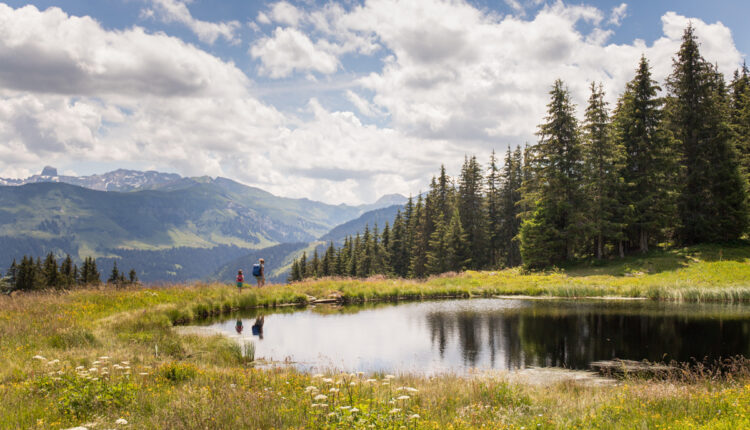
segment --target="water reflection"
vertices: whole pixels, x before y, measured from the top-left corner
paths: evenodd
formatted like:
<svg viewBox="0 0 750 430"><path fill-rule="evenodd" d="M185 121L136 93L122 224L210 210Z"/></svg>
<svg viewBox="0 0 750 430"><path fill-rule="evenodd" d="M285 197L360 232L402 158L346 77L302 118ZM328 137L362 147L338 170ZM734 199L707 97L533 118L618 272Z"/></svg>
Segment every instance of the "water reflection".
<svg viewBox="0 0 750 430"><path fill-rule="evenodd" d="M689 305L629 302L612 302L536 301L489 299L414 303L391 306L334 309L328 308L265 316L273 330L263 336L264 316L255 318L251 332L256 342L256 356L277 360L290 358L306 369L332 367L348 370L379 371L419 371L423 372L462 371L473 368L517 369L532 366L586 369L591 361L614 358L687 361L693 357L701 359L740 354L750 357L750 307L723 305ZM242 336L241 320L216 323L215 328L231 334L234 325L237 338Z"/></svg>

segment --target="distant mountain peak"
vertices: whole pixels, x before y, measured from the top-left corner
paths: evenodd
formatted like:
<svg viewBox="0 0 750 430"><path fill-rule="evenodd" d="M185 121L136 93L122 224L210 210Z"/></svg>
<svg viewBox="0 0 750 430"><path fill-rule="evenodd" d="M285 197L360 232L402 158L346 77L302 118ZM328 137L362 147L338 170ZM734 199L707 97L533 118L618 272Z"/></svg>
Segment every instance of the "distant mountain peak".
<svg viewBox="0 0 750 430"><path fill-rule="evenodd" d="M58 176L58 172L56 168L51 166L45 166L41 172L41 176L55 177Z"/></svg>

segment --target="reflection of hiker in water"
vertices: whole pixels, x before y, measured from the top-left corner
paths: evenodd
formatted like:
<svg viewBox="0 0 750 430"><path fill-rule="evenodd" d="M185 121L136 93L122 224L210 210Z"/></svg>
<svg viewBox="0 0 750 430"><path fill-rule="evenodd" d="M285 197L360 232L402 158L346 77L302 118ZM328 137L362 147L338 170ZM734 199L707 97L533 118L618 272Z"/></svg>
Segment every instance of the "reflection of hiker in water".
<svg viewBox="0 0 750 430"><path fill-rule="evenodd" d="M242 334L242 332L244 328L243 323L241 319L237 319L235 329L238 334Z"/></svg>
<svg viewBox="0 0 750 430"><path fill-rule="evenodd" d="M256 319L252 326L252 334L254 335L258 335L260 339L263 339L263 333L264 317L265 316L261 315L256 318Z"/></svg>

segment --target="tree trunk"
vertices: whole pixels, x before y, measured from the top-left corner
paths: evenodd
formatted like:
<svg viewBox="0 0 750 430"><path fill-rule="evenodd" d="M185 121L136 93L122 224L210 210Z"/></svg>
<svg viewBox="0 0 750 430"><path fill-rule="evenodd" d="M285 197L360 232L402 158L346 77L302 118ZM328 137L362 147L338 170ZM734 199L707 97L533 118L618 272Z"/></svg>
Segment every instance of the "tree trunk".
<svg viewBox="0 0 750 430"><path fill-rule="evenodd" d="M648 252L648 239L647 234L645 230L641 229L640 234L640 250L643 254L644 253Z"/></svg>
<svg viewBox="0 0 750 430"><path fill-rule="evenodd" d="M619 254L620 258L624 258L625 257L623 241L621 240L618 241Z"/></svg>
<svg viewBox="0 0 750 430"><path fill-rule="evenodd" d="M602 233L600 232L597 239L597 252L596 250L597 255L597 259L602 259L603 257L603 240Z"/></svg>

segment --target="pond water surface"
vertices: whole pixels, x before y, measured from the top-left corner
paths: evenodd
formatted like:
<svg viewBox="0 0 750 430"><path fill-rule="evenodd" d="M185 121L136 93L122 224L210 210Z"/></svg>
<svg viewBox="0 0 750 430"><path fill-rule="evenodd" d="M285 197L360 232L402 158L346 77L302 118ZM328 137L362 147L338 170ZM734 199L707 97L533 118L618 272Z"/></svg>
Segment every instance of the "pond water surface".
<svg viewBox="0 0 750 430"><path fill-rule="evenodd" d="M256 346L256 357L274 361L290 361L303 370L321 370L333 368L348 371L382 372L461 373L474 369L523 369L529 367L560 367L572 369L588 369L591 362L613 358L658 361L708 359L738 355L750 356L750 305L682 304L638 301L487 299L473 299L346 307L320 306L284 313L265 313L262 331L252 325L260 313L242 314L232 319L209 323L209 330L223 333L240 341L253 340Z"/></svg>

